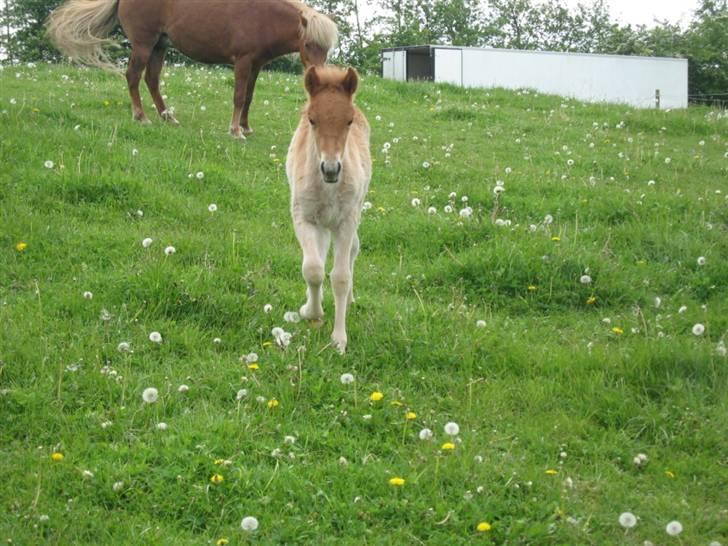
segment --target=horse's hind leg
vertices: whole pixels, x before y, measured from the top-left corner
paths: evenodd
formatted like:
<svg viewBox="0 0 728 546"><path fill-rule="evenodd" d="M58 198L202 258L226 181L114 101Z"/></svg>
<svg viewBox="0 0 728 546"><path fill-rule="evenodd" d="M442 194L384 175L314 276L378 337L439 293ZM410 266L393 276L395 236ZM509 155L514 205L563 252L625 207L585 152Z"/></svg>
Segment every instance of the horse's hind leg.
<svg viewBox="0 0 728 546"><path fill-rule="evenodd" d="M127 69L126 76L127 81L132 104L132 111L134 119L141 122L148 123L149 121L144 113L139 92L139 83L143 72L151 55L151 48L145 47L135 47L133 46Z"/></svg>
<svg viewBox="0 0 728 546"><path fill-rule="evenodd" d="M152 51L146 67L145 76L145 81L149 90L159 115L166 121L176 124L178 123L172 112L168 110L161 95L159 90L160 76L163 66L166 49L161 40L159 41Z"/></svg>

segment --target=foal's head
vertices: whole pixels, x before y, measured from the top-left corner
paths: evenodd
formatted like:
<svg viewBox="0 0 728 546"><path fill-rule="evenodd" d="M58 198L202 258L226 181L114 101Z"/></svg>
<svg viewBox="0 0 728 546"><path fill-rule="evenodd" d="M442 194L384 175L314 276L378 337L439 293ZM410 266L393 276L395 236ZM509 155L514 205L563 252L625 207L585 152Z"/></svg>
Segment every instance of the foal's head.
<svg viewBox="0 0 728 546"><path fill-rule="evenodd" d="M312 66L305 72L305 87L309 95L309 101L305 111L319 157L319 168L325 182L330 183L338 182L342 167L343 156L350 127L353 123L355 112L353 97L358 85L358 74L352 67L345 71L334 67L320 67Z"/></svg>

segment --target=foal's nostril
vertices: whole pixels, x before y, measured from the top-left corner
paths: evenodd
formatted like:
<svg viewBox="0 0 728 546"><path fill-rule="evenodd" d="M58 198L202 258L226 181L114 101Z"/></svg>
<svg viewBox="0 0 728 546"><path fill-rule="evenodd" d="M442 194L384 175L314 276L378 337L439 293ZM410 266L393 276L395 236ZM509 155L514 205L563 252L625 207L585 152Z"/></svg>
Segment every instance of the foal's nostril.
<svg viewBox="0 0 728 546"><path fill-rule="evenodd" d="M322 174L326 175L325 163L323 160L320 164L320 169L322 173Z"/></svg>
<svg viewBox="0 0 728 546"><path fill-rule="evenodd" d="M341 172L342 166L341 162L339 161L337 161L337 169L336 173L337 175Z"/></svg>

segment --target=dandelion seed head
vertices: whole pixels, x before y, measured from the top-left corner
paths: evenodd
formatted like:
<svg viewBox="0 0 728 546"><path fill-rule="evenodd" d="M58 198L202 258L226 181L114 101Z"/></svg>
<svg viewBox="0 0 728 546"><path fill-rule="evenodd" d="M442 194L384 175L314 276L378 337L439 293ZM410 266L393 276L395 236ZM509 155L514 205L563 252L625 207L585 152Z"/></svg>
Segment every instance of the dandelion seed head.
<svg viewBox="0 0 728 546"><path fill-rule="evenodd" d="M444 429L445 433L451 436L455 436L459 434L460 429L458 424L454 422L449 422L444 425Z"/></svg>
<svg viewBox="0 0 728 546"><path fill-rule="evenodd" d="M130 343L125 341L123 341L119 343L117 347L117 351L121 353L129 352L130 348Z"/></svg>
<svg viewBox="0 0 728 546"><path fill-rule="evenodd" d="M253 532L257 530L259 526L259 522L255 517L251 516L247 516L242 519L241 523L241 527L243 531L249 532Z"/></svg>
<svg viewBox="0 0 728 546"><path fill-rule="evenodd" d="M352 373L345 373L340 376L340 382L345 385L351 384L353 383L355 379Z"/></svg>
<svg viewBox="0 0 728 546"><path fill-rule="evenodd" d="M621 514L618 519L619 523L622 527L628 529L633 528L637 522L637 518L630 512L625 512Z"/></svg>
<svg viewBox="0 0 728 546"><path fill-rule="evenodd" d="M159 394L157 389L153 387L149 387L144 390L142 394L143 401L148 404L155 403L158 399Z"/></svg>
<svg viewBox="0 0 728 546"><path fill-rule="evenodd" d="M682 525L679 521L675 520L668 523L665 528L668 535L673 536L677 536L684 530Z"/></svg>
<svg viewBox="0 0 728 546"><path fill-rule="evenodd" d="M145 248L149 248L152 244L153 243L153 239L151 238L144 238L142 242L142 246Z"/></svg>
<svg viewBox="0 0 728 546"><path fill-rule="evenodd" d="M700 323L696 323L692 328L692 334L696 336L700 336L704 334L705 329L704 325Z"/></svg>
<svg viewBox="0 0 728 546"><path fill-rule="evenodd" d="M175 247L170 245L171 246L167 246L164 250L165 255L168 256L169 256L175 253L176 251Z"/></svg>
<svg viewBox="0 0 728 546"><path fill-rule="evenodd" d="M423 428L419 433L419 439L423 441L426 441L432 439L433 435L433 431L428 428Z"/></svg>
<svg viewBox="0 0 728 546"><path fill-rule="evenodd" d="M162 341L162 337L160 333L156 331L154 331L149 334L149 340L152 342L157 343L161 343Z"/></svg>

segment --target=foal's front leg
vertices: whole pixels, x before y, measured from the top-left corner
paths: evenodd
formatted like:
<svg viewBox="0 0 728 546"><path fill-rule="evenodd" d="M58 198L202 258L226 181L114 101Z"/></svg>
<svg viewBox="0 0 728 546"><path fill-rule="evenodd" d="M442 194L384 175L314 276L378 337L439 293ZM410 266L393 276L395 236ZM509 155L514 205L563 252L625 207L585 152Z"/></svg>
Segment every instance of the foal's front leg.
<svg viewBox="0 0 728 546"><path fill-rule="evenodd" d="M334 344L340 353L344 353L347 345L346 322L346 314L352 291L353 282L352 273L352 249L356 235L356 225L343 224L334 236L334 264L331 274L331 281L335 302L335 314L334 327L331 338Z"/></svg>
<svg viewBox="0 0 728 546"><path fill-rule="evenodd" d="M319 228L307 222L294 222L295 231L303 252L302 273L307 285L307 301L299 310L300 317L310 320L319 320L323 318L324 314L322 306L322 287L325 274L324 269L324 258L320 253L320 247L326 238Z"/></svg>

